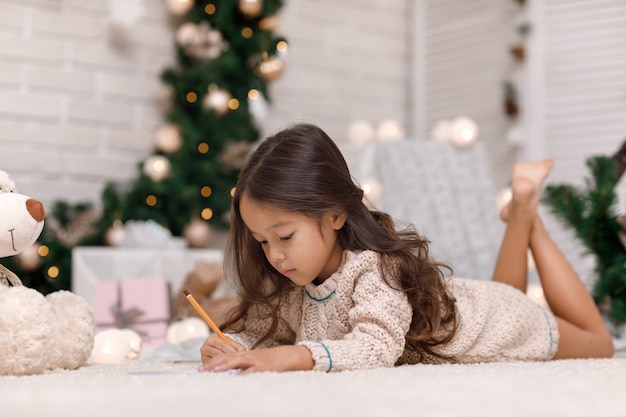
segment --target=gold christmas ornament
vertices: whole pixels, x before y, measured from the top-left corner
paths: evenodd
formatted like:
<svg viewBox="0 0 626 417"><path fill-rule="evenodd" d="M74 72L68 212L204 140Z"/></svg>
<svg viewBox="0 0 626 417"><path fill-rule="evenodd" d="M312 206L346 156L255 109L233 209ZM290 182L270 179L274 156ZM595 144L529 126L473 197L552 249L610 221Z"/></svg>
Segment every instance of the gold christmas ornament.
<svg viewBox="0 0 626 417"><path fill-rule="evenodd" d="M194 0L166 0L166 4L169 11L173 14L177 16L183 16L192 8L194 4Z"/></svg>
<svg viewBox="0 0 626 417"><path fill-rule="evenodd" d="M228 48L228 44L223 38L222 33L218 30L211 27L209 23L205 22L198 24L191 22L186 22L179 27L176 32L175 37L178 44L185 49L188 54L194 58L199 59L215 59L224 51Z"/></svg>
<svg viewBox="0 0 626 417"><path fill-rule="evenodd" d="M202 103L203 107L214 110L218 115L222 115L226 114L229 110L229 102L232 97L230 93L224 89L220 89L217 85L211 84L208 89L208 91Z"/></svg>
<svg viewBox="0 0 626 417"><path fill-rule="evenodd" d="M284 71L284 64L280 58L274 55L266 59L258 66L256 71L257 75L264 79L268 81L272 81L277 79L281 77Z"/></svg>
<svg viewBox="0 0 626 417"><path fill-rule="evenodd" d="M143 173L154 181L158 182L166 178L170 175L171 167L169 160L165 157L161 155L153 155L145 160L143 166Z"/></svg>
<svg viewBox="0 0 626 417"><path fill-rule="evenodd" d="M105 232L104 237L104 244L108 246L117 247L122 246L126 238L126 233L125 228L123 224L120 220L116 220L110 228Z"/></svg>
<svg viewBox="0 0 626 417"><path fill-rule="evenodd" d="M199 218L193 218L185 227L183 231L183 236L187 242L189 247L196 248L204 248L209 246L211 239L212 232L210 227L208 223L204 221Z"/></svg>
<svg viewBox="0 0 626 417"><path fill-rule="evenodd" d="M266 17L259 21L259 28L269 31L273 31L277 29L279 25L280 20L277 14L276 14Z"/></svg>
<svg viewBox="0 0 626 417"><path fill-rule="evenodd" d="M198 25L192 22L186 22L179 26L175 33L175 38L177 43L182 47L187 47L195 42L198 37L199 30Z"/></svg>
<svg viewBox="0 0 626 417"><path fill-rule="evenodd" d="M183 143L182 138L180 133L180 129L177 125L173 124L165 124L158 129L156 133L156 145L159 150L165 153L170 154L175 152L179 150Z"/></svg>
<svg viewBox="0 0 626 417"><path fill-rule="evenodd" d="M239 0L239 7L238 5L240 11L245 17L249 19L257 17L262 14L263 8L263 0Z"/></svg>

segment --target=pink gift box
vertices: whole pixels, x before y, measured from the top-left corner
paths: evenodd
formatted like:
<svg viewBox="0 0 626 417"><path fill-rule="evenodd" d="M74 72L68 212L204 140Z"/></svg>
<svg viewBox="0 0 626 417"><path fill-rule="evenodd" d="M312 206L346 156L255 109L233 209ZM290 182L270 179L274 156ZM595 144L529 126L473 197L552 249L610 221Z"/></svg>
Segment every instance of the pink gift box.
<svg viewBox="0 0 626 417"><path fill-rule="evenodd" d="M94 313L97 327L97 331L113 328L129 328L134 330L142 336L144 347L157 347L165 344L170 317L170 292L168 283L164 278L148 277L142 277L119 281L113 280L96 282L94 288Z"/></svg>

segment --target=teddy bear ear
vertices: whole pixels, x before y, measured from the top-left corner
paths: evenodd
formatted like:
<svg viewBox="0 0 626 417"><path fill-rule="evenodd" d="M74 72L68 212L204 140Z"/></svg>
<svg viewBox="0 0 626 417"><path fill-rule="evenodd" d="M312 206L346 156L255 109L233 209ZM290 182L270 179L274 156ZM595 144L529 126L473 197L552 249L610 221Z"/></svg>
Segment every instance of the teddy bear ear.
<svg viewBox="0 0 626 417"><path fill-rule="evenodd" d="M8 174L4 171L0 170L0 193L11 193L16 192L15 182L11 180Z"/></svg>

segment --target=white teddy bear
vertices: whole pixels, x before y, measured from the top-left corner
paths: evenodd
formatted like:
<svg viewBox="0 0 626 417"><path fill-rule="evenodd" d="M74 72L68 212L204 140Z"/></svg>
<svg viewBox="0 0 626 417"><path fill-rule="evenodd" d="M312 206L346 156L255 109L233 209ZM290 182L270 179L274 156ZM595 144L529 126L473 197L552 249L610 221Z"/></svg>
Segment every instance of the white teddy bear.
<svg viewBox="0 0 626 417"><path fill-rule="evenodd" d="M86 363L93 347L95 326L92 310L85 299L68 291L60 291L49 294L45 297L37 291L23 286L20 279L11 271L0 264L0 375L28 375L58 368L77 369ZM45 212L42 202L17 193L13 182L6 172L0 170L0 257L6 257L15 255L35 242L43 229Z"/></svg>

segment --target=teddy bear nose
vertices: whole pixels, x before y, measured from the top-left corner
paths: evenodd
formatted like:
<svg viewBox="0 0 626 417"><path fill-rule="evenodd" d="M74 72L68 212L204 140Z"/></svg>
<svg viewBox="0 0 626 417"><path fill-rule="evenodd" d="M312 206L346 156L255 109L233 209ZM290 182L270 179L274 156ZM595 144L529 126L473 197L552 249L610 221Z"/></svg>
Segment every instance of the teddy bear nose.
<svg viewBox="0 0 626 417"><path fill-rule="evenodd" d="M39 201L34 199L28 199L26 202L26 206L27 210L30 214L37 222L41 222L45 216L45 212L43 204Z"/></svg>

